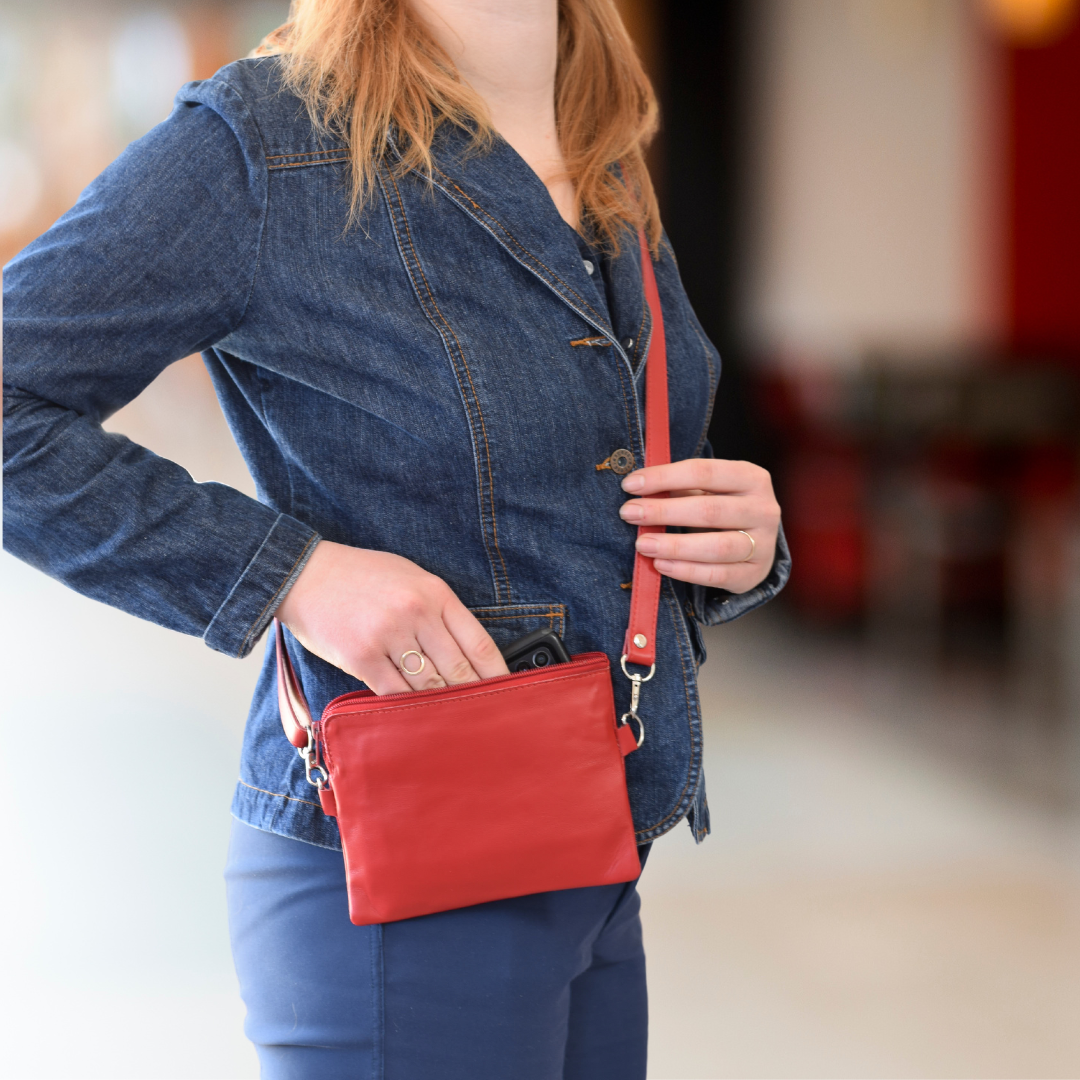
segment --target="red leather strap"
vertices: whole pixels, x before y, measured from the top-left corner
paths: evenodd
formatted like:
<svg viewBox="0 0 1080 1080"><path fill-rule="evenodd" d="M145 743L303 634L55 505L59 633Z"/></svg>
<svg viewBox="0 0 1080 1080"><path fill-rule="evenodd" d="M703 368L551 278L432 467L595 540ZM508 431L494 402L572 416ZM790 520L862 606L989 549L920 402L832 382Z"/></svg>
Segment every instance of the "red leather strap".
<svg viewBox="0 0 1080 1080"><path fill-rule="evenodd" d="M644 289L652 320L652 331L646 362L645 441L645 467L670 463L669 415L666 345L661 305L651 255L643 229L639 234ZM624 643L624 652L629 662L650 667L656 658L655 640L661 583L661 576L655 568L653 559L638 553L635 558L629 623ZM665 532L665 526L647 525L638 527L638 535ZM666 497L659 492L655 497Z"/></svg>
<svg viewBox="0 0 1080 1080"><path fill-rule="evenodd" d="M275 617L274 622L278 699L281 721L286 735L293 746L299 748L308 745L308 730L311 724L310 709L297 679L285 645L283 626Z"/></svg>

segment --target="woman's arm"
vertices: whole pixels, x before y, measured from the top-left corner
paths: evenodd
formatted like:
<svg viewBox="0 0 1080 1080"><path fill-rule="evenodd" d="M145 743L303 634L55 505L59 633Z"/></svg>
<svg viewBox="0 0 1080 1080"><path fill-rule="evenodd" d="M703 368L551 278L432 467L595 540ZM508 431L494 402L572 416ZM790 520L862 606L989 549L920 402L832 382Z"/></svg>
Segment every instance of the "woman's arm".
<svg viewBox="0 0 1080 1080"><path fill-rule="evenodd" d="M235 655L246 655L319 539L312 528L222 484L196 484L183 469L120 436L102 431L101 422L137 395L167 365L224 337L242 321L256 271L266 207L266 169L259 133L237 93L219 79L189 89L169 119L133 145L87 188L73 209L11 262L5 272L5 548L88 596L185 633L201 635L211 647Z"/></svg>
<svg viewBox="0 0 1080 1080"><path fill-rule="evenodd" d="M220 483L196 484L182 468L101 427L102 421L137 395L169 363L222 340L242 322L257 270L267 199L265 154L257 129L240 96L219 78L187 88L171 118L130 148L87 189L73 210L9 264L5 281L7 364L5 374L5 548L84 594L181 632L200 635L214 649L238 656L248 653L276 610L307 648L385 693L506 673L506 666L492 639L445 583L403 557L323 542L308 525ZM409 649L425 654L423 672L403 678L399 657Z"/></svg>

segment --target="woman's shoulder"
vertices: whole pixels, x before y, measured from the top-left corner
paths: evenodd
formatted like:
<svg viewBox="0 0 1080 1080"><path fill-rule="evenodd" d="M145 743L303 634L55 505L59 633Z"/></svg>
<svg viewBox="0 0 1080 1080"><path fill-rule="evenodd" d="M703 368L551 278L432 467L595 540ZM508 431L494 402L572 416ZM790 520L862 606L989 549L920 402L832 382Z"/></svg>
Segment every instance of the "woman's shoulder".
<svg viewBox="0 0 1080 1080"><path fill-rule="evenodd" d="M314 125L303 102L284 84L279 57L272 55L238 60L224 66L209 79L187 83L177 94L177 104L205 105L222 116L242 141L257 139L270 167L290 158L309 156L344 148L344 143L329 136Z"/></svg>

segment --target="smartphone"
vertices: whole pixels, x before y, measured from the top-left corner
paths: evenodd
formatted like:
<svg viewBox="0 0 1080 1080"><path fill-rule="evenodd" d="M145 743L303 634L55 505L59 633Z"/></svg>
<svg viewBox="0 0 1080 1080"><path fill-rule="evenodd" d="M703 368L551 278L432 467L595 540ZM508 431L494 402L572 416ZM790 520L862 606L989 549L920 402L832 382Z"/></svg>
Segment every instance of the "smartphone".
<svg viewBox="0 0 1080 1080"><path fill-rule="evenodd" d="M540 629L520 638L500 650L511 672L522 671L570 662L571 658L560 637L555 631Z"/></svg>

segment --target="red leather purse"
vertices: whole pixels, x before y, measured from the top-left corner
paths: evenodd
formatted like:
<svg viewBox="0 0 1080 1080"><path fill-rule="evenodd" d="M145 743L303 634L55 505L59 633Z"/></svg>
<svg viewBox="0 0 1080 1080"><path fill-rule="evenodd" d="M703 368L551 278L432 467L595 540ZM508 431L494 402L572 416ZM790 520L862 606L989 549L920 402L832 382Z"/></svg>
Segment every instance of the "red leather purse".
<svg viewBox="0 0 1080 1080"><path fill-rule="evenodd" d="M644 740L644 727L637 712L641 685L653 676L660 577L650 558L636 555L630 617L621 665L632 684L632 708L617 721L608 658L603 652L575 655L571 662L443 688L381 696L367 690L338 696L314 722L286 651L281 625L275 621L279 707L285 732L304 759L309 781L318 788L324 812L338 819L345 859L351 921L358 925L387 922L530 893L631 881L641 872L622 759ZM670 461L666 357L662 316L650 252L643 232L640 237L645 293L654 322L646 369L646 466ZM649 667L648 674L629 673L627 663Z"/></svg>

